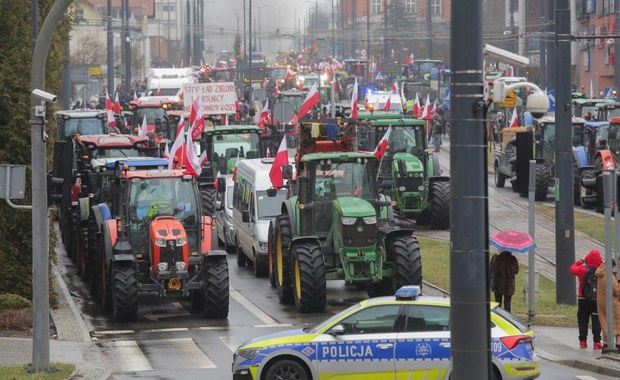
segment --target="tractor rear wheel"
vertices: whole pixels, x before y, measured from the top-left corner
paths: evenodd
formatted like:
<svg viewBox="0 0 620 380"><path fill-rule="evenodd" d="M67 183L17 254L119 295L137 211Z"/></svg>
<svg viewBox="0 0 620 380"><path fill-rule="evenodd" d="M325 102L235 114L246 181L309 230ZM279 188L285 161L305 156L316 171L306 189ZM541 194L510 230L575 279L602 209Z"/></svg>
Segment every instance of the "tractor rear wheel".
<svg viewBox="0 0 620 380"><path fill-rule="evenodd" d="M201 187L200 191L201 193L203 205L203 214L209 216L214 216L215 212L216 189L210 187Z"/></svg>
<svg viewBox="0 0 620 380"><path fill-rule="evenodd" d="M203 296L204 314L206 318L227 318L229 311L229 277L228 264L225 256L205 260L202 270L204 288L202 291Z"/></svg>
<svg viewBox="0 0 620 380"><path fill-rule="evenodd" d="M271 287L275 287L276 284L275 279L275 272L276 274L275 265L275 240L274 225L273 221L269 224L268 235L268 256L267 263L269 274L268 275Z"/></svg>
<svg viewBox="0 0 620 380"><path fill-rule="evenodd" d="M549 188L550 177L550 173L548 167L543 163L537 163L535 167L536 168L535 196L535 201L546 201Z"/></svg>
<svg viewBox="0 0 620 380"><path fill-rule="evenodd" d="M572 164L573 166L573 204L578 207L581 203L581 184L580 186L581 171L578 165L576 160L573 158Z"/></svg>
<svg viewBox="0 0 620 380"><path fill-rule="evenodd" d="M436 181L431 183L430 188L430 206L431 210L430 225L431 229L445 229L449 228L449 220L450 184L448 181Z"/></svg>
<svg viewBox="0 0 620 380"><path fill-rule="evenodd" d="M581 176L579 180L580 194L579 198L581 207L585 209L592 209L595 205L592 203L584 202L584 197L594 195L596 192L581 185L581 181L585 179L587 180L595 178L594 171L593 169L586 169L581 172Z"/></svg>
<svg viewBox="0 0 620 380"><path fill-rule="evenodd" d="M494 182L496 187L499 188L503 188L505 185L505 181L507 177L499 170L499 166L497 162L494 165Z"/></svg>
<svg viewBox="0 0 620 380"><path fill-rule="evenodd" d="M325 266L320 246L318 242L311 241L303 243L292 245L292 280L294 299L296 307L300 312L320 312L325 310L326 302L326 289Z"/></svg>
<svg viewBox="0 0 620 380"><path fill-rule="evenodd" d="M113 265L113 277L112 292L113 316L116 321L135 321L137 318L138 304L138 285L136 271L132 263L121 263Z"/></svg>
<svg viewBox="0 0 620 380"><path fill-rule="evenodd" d="M292 233L290 221L288 215L282 214L276 218L276 222L275 235L276 239L275 244L275 279L278 296L281 303L291 303L293 300L293 291L291 281L291 264L290 245L292 238Z"/></svg>

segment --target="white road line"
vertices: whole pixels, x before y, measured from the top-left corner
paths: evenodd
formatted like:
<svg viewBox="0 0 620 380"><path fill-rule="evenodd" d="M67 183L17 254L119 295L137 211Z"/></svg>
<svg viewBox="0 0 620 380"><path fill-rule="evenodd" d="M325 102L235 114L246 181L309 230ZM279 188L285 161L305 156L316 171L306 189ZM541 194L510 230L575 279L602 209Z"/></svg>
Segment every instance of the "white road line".
<svg viewBox="0 0 620 380"><path fill-rule="evenodd" d="M139 347L136 341L132 340L120 341L112 342L112 345L117 349L118 355L115 365L123 372L138 371L146 371L153 370L148 361Z"/></svg>
<svg viewBox="0 0 620 380"><path fill-rule="evenodd" d="M170 352L174 352L178 357L178 359L184 364L179 367L182 368L218 368L196 344L192 338L180 338L176 339L168 339L162 342L170 347Z"/></svg>
<svg viewBox="0 0 620 380"><path fill-rule="evenodd" d="M579 376L574 376L578 379L583 380L597 380L597 378L587 375L581 375Z"/></svg>
<svg viewBox="0 0 620 380"><path fill-rule="evenodd" d="M206 327L200 327L200 330L228 330L228 328L226 327L212 326L208 326Z"/></svg>
<svg viewBox="0 0 620 380"><path fill-rule="evenodd" d="M136 332L133 330L108 330L106 331L94 331L93 334L96 335L113 335L128 334L132 334Z"/></svg>
<svg viewBox="0 0 620 380"><path fill-rule="evenodd" d="M250 301L234 289L230 288L228 293L238 302L251 313L259 319L266 325L275 326L281 325L275 320L261 310L255 305Z"/></svg>
<svg viewBox="0 0 620 380"><path fill-rule="evenodd" d="M186 328L164 328L160 329L152 329L144 330L143 332L149 333L168 332L176 332L187 331L190 329Z"/></svg>
<svg viewBox="0 0 620 380"><path fill-rule="evenodd" d="M295 325L287 323L285 324L281 324L275 325L271 324L265 325L255 325L252 327L257 328L266 328L283 327L291 327Z"/></svg>
<svg viewBox="0 0 620 380"><path fill-rule="evenodd" d="M230 351L234 353L236 350L246 339L235 338L230 336L221 336L219 338Z"/></svg>

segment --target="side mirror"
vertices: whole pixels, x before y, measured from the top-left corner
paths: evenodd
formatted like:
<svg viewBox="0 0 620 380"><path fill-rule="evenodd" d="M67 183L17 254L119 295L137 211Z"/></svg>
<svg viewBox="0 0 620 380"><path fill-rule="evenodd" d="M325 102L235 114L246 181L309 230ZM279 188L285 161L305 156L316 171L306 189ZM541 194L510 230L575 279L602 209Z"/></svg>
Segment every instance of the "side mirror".
<svg viewBox="0 0 620 380"><path fill-rule="evenodd" d="M223 202L218 200L216 200L215 203L215 209L216 211L220 211L223 210Z"/></svg>
<svg viewBox="0 0 620 380"><path fill-rule="evenodd" d="M282 166L282 168L283 178L289 180L292 178L293 174L293 170L292 165L288 164L289 165Z"/></svg>
<svg viewBox="0 0 620 380"><path fill-rule="evenodd" d="M345 334L345 330L343 325L341 324L337 324L339 325L334 326L330 329L327 332L327 334L334 336L340 336Z"/></svg>
<svg viewBox="0 0 620 380"><path fill-rule="evenodd" d="M617 132L618 132L616 127L610 127L608 131L608 138L609 140L613 140L617 138Z"/></svg>
<svg viewBox="0 0 620 380"><path fill-rule="evenodd" d="M603 150L607 148L607 140L599 140L597 146L596 145L597 150Z"/></svg>
<svg viewBox="0 0 620 380"><path fill-rule="evenodd" d="M226 188L226 179L221 177L217 178L216 179L218 192L223 193L225 192Z"/></svg>
<svg viewBox="0 0 620 380"><path fill-rule="evenodd" d="M242 213L242 221L245 223L249 223L250 221L249 210L243 210Z"/></svg>
<svg viewBox="0 0 620 380"><path fill-rule="evenodd" d="M407 170L405 161L403 159L399 159L397 163L398 167L398 172L401 178L406 178L407 176Z"/></svg>

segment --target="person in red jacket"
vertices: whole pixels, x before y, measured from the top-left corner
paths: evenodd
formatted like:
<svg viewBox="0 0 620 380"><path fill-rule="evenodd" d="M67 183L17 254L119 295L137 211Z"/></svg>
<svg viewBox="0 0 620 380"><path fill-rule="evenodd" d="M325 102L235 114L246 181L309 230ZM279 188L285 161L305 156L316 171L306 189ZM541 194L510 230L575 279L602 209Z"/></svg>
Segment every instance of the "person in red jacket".
<svg viewBox="0 0 620 380"><path fill-rule="evenodd" d="M587 299L583 296L582 289L582 283L589 267L598 268L603 262L599 250L593 249L583 258L576 261L569 269L570 273L578 277L578 309L577 314L579 333L580 348L587 348L587 337L589 320L591 319L592 323L593 349L602 349L601 338L601 326L598 316L596 299Z"/></svg>

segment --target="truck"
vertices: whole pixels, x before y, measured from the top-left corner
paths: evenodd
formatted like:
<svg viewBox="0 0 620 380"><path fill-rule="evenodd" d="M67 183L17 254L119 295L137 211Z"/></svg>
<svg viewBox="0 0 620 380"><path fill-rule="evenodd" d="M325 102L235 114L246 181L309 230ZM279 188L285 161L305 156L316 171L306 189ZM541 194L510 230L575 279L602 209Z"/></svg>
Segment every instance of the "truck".
<svg viewBox="0 0 620 380"><path fill-rule="evenodd" d="M271 224L268 246L271 277L275 285L280 303L293 303L300 312L316 312L325 310L327 298L326 280L342 280L361 289L366 288L369 296L393 294L394 290L405 284L422 285L422 265L419 245L411 229L401 228L395 223L391 199L379 192L376 169L378 165L375 154L353 151L353 138L346 136L342 130L328 139L326 126L337 122L333 120L318 124L318 129L311 123L302 123L295 161L296 176L291 187L291 196L281 204L280 213ZM283 166L284 177L292 180L292 165Z"/></svg>
<svg viewBox="0 0 620 380"><path fill-rule="evenodd" d="M173 96L177 95L182 86L194 82L194 74L192 68L187 67L185 68L152 68L148 70L147 77L147 81L146 96L157 96L158 92L163 96Z"/></svg>
<svg viewBox="0 0 620 380"><path fill-rule="evenodd" d="M218 249L215 222L211 217L203 215L199 191L194 177L184 174L182 170L133 170L126 164L115 166L102 198L102 202L91 206L88 224L89 256L93 258L94 266L93 280L96 299L106 310L110 310L116 321L134 321L138 319L139 293L153 293L163 297L173 294L191 298L192 309L200 310L207 318L226 318L229 310L229 279L226 252Z"/></svg>

